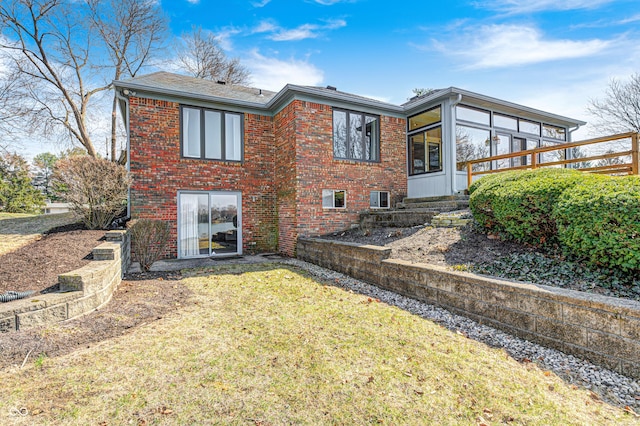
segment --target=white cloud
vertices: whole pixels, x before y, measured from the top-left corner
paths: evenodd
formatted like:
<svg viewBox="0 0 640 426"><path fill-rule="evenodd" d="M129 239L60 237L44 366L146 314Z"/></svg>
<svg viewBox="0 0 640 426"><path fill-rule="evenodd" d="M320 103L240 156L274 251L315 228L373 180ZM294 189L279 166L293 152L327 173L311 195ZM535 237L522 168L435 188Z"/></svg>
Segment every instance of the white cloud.
<svg viewBox="0 0 640 426"><path fill-rule="evenodd" d="M200 0L187 0L188 3L193 4L199 4L200 2Z"/></svg>
<svg viewBox="0 0 640 426"><path fill-rule="evenodd" d="M476 6L513 14L552 10L566 10L589 9L594 9L606 4L611 3L616 0L496 0L488 1L476 2Z"/></svg>
<svg viewBox="0 0 640 426"><path fill-rule="evenodd" d="M272 21L262 21L257 27L253 29L252 33L271 33L268 38L275 41L295 41L319 37L324 31L333 30L345 27L347 25L346 21L340 19L327 21L323 24L304 24L292 29L287 29L280 27Z"/></svg>
<svg viewBox="0 0 640 426"><path fill-rule="evenodd" d="M270 0L263 0L259 1L253 2L251 3L254 7L258 8L261 8L265 6L272 1Z"/></svg>
<svg viewBox="0 0 640 426"><path fill-rule="evenodd" d="M346 1L342 0L314 0L315 3L326 6L330 6L341 2L352 2L349 0Z"/></svg>
<svg viewBox="0 0 640 426"><path fill-rule="evenodd" d="M611 41L596 39L582 41L545 39L542 33L537 28L515 25L490 25L469 31L466 35L446 43L434 42L435 48L444 54L462 58L467 63L466 68L481 69L517 66L559 60L593 56L603 51L611 45Z"/></svg>
<svg viewBox="0 0 640 426"><path fill-rule="evenodd" d="M226 51L233 51L233 45L231 39L234 35L241 33L242 31L236 28L231 27L224 28L216 33L216 40L221 48Z"/></svg>
<svg viewBox="0 0 640 426"><path fill-rule="evenodd" d="M618 22L621 24L624 24L635 23L640 21L640 13L629 17Z"/></svg>
<svg viewBox="0 0 640 426"><path fill-rule="evenodd" d="M268 57L262 55L255 49L248 58L243 59L242 63L248 67L252 75L252 85L269 90L276 91L280 91L287 83L302 85L309 85L313 86L322 83L324 77L323 72L314 65L306 61L293 59L287 61Z"/></svg>

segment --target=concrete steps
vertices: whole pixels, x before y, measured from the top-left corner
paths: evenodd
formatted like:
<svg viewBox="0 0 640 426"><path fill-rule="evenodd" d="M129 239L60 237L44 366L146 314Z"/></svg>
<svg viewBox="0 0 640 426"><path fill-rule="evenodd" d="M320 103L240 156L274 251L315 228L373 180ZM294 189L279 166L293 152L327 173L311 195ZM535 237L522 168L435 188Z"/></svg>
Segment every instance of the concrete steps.
<svg viewBox="0 0 640 426"><path fill-rule="evenodd" d="M400 203L396 204L396 209L416 209L425 208L436 209L441 212L459 210L465 209L469 207L469 195L455 195L453 196L449 196L425 198L406 198Z"/></svg>
<svg viewBox="0 0 640 426"><path fill-rule="evenodd" d="M391 227L408 227L427 224L430 224L433 218L444 212L464 210L469 207L469 197L466 195L455 195L453 196L423 198L405 198L402 202L397 204L396 209L392 210L374 211L364 213L360 215L360 225L362 228Z"/></svg>

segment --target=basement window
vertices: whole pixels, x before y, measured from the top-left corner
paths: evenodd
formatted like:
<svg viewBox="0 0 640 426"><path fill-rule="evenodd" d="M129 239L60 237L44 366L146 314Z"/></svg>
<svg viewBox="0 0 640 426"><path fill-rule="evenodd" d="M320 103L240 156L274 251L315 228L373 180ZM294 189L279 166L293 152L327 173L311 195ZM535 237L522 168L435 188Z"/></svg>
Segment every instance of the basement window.
<svg viewBox="0 0 640 426"><path fill-rule="evenodd" d="M382 209L389 208L389 192L385 191L371 191L370 196L370 208L375 209Z"/></svg>
<svg viewBox="0 0 640 426"><path fill-rule="evenodd" d="M346 208L346 191L342 190L322 190L322 202L323 208Z"/></svg>

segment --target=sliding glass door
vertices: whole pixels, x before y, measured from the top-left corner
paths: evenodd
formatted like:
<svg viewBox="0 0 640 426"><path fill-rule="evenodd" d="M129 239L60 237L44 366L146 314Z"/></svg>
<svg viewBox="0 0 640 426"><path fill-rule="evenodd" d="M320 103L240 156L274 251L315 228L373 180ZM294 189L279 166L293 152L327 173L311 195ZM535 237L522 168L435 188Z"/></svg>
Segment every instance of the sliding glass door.
<svg viewBox="0 0 640 426"><path fill-rule="evenodd" d="M178 199L178 258L200 257L222 255L233 255L242 253L241 225L241 194L237 192L179 192Z"/></svg>

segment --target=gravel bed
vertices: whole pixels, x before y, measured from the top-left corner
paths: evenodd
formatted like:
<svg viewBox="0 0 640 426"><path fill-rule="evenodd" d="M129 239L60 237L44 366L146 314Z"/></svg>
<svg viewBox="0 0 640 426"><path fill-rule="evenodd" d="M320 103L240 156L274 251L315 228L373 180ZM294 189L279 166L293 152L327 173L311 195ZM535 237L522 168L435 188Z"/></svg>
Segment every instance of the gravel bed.
<svg viewBox="0 0 640 426"><path fill-rule="evenodd" d="M493 347L502 348L512 357L521 362L533 362L543 369L552 371L568 383L581 386L592 391L604 401L615 405L631 407L636 412L640 411L640 383L633 379L559 351L524 340L458 315L453 314L447 310L359 281L341 273L326 269L313 264L296 259L283 259L283 263L304 269L319 278L330 281L337 286L374 298L440 324L448 329Z"/></svg>

